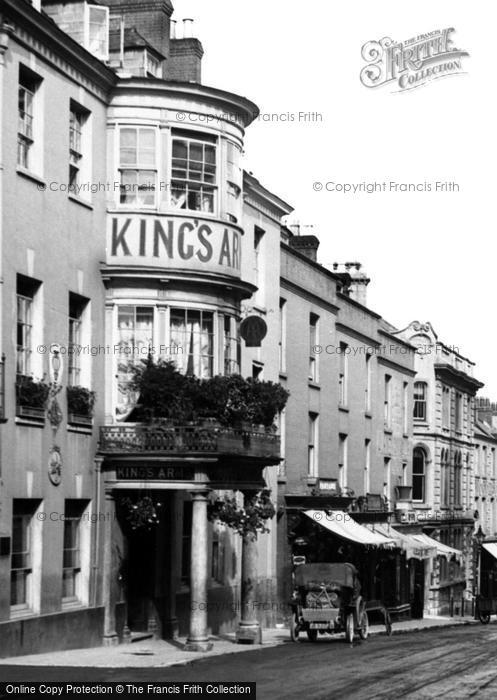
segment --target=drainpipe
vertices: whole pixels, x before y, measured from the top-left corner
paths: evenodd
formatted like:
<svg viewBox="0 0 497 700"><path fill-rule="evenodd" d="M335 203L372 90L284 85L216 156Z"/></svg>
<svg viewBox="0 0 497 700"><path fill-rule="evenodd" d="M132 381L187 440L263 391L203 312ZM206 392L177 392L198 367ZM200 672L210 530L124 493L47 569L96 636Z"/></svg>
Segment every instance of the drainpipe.
<svg viewBox="0 0 497 700"><path fill-rule="evenodd" d="M4 112L3 95L4 76L5 66L5 56L8 49L10 37L14 30L10 25L3 23L3 19L0 15L0 357L2 356L3 340L3 210L3 173L4 169L3 158L3 116Z"/></svg>

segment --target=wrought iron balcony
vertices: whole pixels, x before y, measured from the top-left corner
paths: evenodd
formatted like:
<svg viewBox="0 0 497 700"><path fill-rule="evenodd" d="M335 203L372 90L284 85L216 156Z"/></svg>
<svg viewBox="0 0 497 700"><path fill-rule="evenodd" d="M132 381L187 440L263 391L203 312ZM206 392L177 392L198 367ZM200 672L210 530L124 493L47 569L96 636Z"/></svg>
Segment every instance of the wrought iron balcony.
<svg viewBox="0 0 497 700"><path fill-rule="evenodd" d="M197 425L177 426L150 424L122 424L100 427L99 453L106 456L126 454L140 456L147 455L185 455L200 454L238 456L248 458L263 458L274 464L280 461L280 436L274 433L265 431L254 426L249 430L208 425Z"/></svg>

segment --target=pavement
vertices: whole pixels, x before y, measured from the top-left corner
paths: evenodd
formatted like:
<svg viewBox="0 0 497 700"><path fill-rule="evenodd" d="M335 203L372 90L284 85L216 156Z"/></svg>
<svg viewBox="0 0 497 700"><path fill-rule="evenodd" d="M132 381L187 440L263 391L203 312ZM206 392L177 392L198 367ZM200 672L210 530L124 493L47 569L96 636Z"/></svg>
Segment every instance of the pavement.
<svg viewBox="0 0 497 700"><path fill-rule="evenodd" d="M283 626L277 628L263 630L263 644L236 644L234 634L212 636L213 648L210 652L190 652L182 649L186 639L171 641L149 639L116 646L59 651L0 659L0 680L2 676L1 666L11 666L110 668L162 668L186 665L198 660L229 654L239 654L245 652L271 648L291 643L288 629ZM433 617L416 620L406 620L393 623L393 635L399 634L448 628L465 625L481 624L468 617ZM383 625L370 625L370 635L385 635L385 629Z"/></svg>

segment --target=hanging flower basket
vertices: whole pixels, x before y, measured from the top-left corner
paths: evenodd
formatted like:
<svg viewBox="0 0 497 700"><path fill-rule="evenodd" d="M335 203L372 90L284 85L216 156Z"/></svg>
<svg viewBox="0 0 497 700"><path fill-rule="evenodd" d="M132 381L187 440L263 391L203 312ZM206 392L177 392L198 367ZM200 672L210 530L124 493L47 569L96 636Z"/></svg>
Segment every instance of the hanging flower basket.
<svg viewBox="0 0 497 700"><path fill-rule="evenodd" d="M208 505L208 517L210 521L216 521L224 524L237 532L243 537L248 536L257 537L258 532L265 533L269 532L267 521L273 518L276 513L274 506L270 498L270 490L264 489L249 499L246 498L243 506L239 505L235 496L225 495L223 499L217 499Z"/></svg>
<svg viewBox="0 0 497 700"><path fill-rule="evenodd" d="M151 531L159 524L160 520L158 509L163 505L159 502L155 502L153 498L149 496L141 496L137 498L120 497L119 504L123 512L124 518L132 531Z"/></svg>

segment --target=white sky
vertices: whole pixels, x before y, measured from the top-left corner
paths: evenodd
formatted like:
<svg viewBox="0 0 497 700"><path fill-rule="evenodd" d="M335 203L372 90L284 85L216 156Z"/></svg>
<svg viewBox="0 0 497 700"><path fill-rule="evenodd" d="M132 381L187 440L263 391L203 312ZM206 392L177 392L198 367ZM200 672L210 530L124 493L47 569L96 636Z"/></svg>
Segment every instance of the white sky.
<svg viewBox="0 0 497 700"><path fill-rule="evenodd" d="M497 401L497 377L494 369L495 247L494 221L496 144L495 133L495 99L497 3L454 0L420 0L412 6L392 0L340 2L309 0L304 4L285 0L253 0L249 4L224 0L174 0L175 18L194 17L194 34L204 43L203 83L236 92L252 99L264 113L321 112L323 123L307 123L259 120L247 130L245 166L266 186L295 207L295 219L312 226L321 241L320 263L360 260L371 278L368 305L401 329L413 320L430 320L441 340L476 362L475 375L487 385L481 392ZM447 27L455 27L454 44L471 55L462 62L467 74L438 80L408 93L393 94L389 85L369 90L359 82L362 44L388 36L398 41ZM460 187L459 193L409 193L343 194L313 190L313 181L353 183L384 180L403 182L456 181Z"/></svg>

